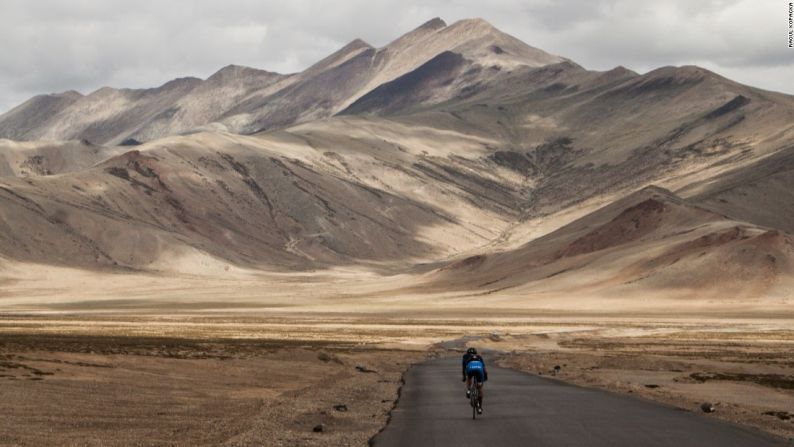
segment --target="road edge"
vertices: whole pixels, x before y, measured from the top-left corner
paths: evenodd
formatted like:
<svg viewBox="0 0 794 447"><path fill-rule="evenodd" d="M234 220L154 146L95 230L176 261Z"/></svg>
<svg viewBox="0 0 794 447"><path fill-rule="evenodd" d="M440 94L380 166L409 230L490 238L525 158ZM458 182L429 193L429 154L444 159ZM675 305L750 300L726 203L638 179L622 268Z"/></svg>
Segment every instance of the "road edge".
<svg viewBox="0 0 794 447"><path fill-rule="evenodd" d="M393 402L391 407L388 412L386 420L382 427L371 437L369 439L367 443L368 447L374 447L375 440L388 426L392 419L394 411L399 403L402 394L402 390L406 382L405 377L409 370L415 366L415 364L411 364L401 375L398 388L396 397Z"/></svg>

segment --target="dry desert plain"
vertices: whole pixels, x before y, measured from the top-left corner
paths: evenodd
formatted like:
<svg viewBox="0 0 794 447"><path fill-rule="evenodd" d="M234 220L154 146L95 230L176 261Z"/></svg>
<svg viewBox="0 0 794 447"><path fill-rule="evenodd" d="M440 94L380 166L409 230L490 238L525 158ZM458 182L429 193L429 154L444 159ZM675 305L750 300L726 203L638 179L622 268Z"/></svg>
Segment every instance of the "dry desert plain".
<svg viewBox="0 0 794 447"><path fill-rule="evenodd" d="M96 282L97 273L59 268L41 269L50 288L43 287L32 266L14 280L6 280L0 324L0 395L4 416L0 421L1 445L365 445L385 424L398 395L404 370L430 356L456 355L466 344L487 350L490 362L581 385L656 400L698 413L703 402L716 404L711 416L794 438L794 315L761 303L725 305L718 312L708 303L676 307L654 299L654 305L629 299L590 298L602 306L587 306L587 297L550 296L533 300L502 294L407 293L394 290L416 290L421 276L400 275L386 279L360 272L248 275L230 273L233 278L161 277L136 273L116 274Z"/></svg>

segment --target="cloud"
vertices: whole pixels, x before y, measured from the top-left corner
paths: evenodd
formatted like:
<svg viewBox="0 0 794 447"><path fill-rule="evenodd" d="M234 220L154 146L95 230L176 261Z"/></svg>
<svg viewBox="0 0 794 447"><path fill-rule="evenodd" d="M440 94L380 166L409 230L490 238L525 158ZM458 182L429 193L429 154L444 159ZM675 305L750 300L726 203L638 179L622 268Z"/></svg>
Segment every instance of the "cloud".
<svg viewBox="0 0 794 447"><path fill-rule="evenodd" d="M787 3L779 1L727 0L637 2L633 0L492 0L488 2L469 0L336 0L332 2L316 0L187 0L126 2L119 0L4 0L0 6L0 41L3 47L0 62L0 110L6 110L33 95L74 89L87 93L105 85L136 88L156 86L179 76L207 77L219 68L232 63L281 72L295 72L305 68L356 37L379 47L436 15L450 22L467 17L483 17L499 28L536 47L571 58L589 69L608 69L620 64L642 72L664 65L700 64L743 83L794 93L789 77L794 67L794 50L787 49Z"/></svg>

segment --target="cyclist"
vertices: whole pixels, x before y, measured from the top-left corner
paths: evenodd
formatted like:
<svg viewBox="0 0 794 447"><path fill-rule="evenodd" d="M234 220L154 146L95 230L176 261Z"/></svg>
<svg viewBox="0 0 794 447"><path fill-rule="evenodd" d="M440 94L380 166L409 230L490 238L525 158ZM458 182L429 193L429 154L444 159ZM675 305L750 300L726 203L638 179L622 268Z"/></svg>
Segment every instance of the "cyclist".
<svg viewBox="0 0 794 447"><path fill-rule="evenodd" d="M478 354L476 349L471 346L463 356L462 363L463 381L466 382L466 397L470 398L470 388L472 379L476 380L476 384L479 390L479 397L477 410L478 414L482 414L483 384L487 379L487 372L483 357Z"/></svg>

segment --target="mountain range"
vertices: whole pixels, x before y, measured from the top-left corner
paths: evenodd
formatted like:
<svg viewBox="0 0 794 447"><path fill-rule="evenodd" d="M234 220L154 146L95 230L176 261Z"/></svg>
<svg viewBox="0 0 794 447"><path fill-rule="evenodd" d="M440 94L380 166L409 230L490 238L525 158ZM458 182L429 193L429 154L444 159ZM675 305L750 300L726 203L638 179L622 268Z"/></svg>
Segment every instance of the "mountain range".
<svg viewBox="0 0 794 447"><path fill-rule="evenodd" d="M568 59L533 48L476 18L448 25L435 18L379 49L357 39L298 74L279 74L247 67L227 66L205 80L184 77L147 90L102 88L85 96L74 91L35 97L0 116L0 255L3 265L63 266L93 271L220 275L232 268L271 272L310 272L352 268L411 278L393 291L528 296L558 293L567 296L651 296L658 293L715 300L788 300L794 269L794 97L742 85L697 66L663 67L641 75L621 66L607 71L588 70Z"/></svg>

